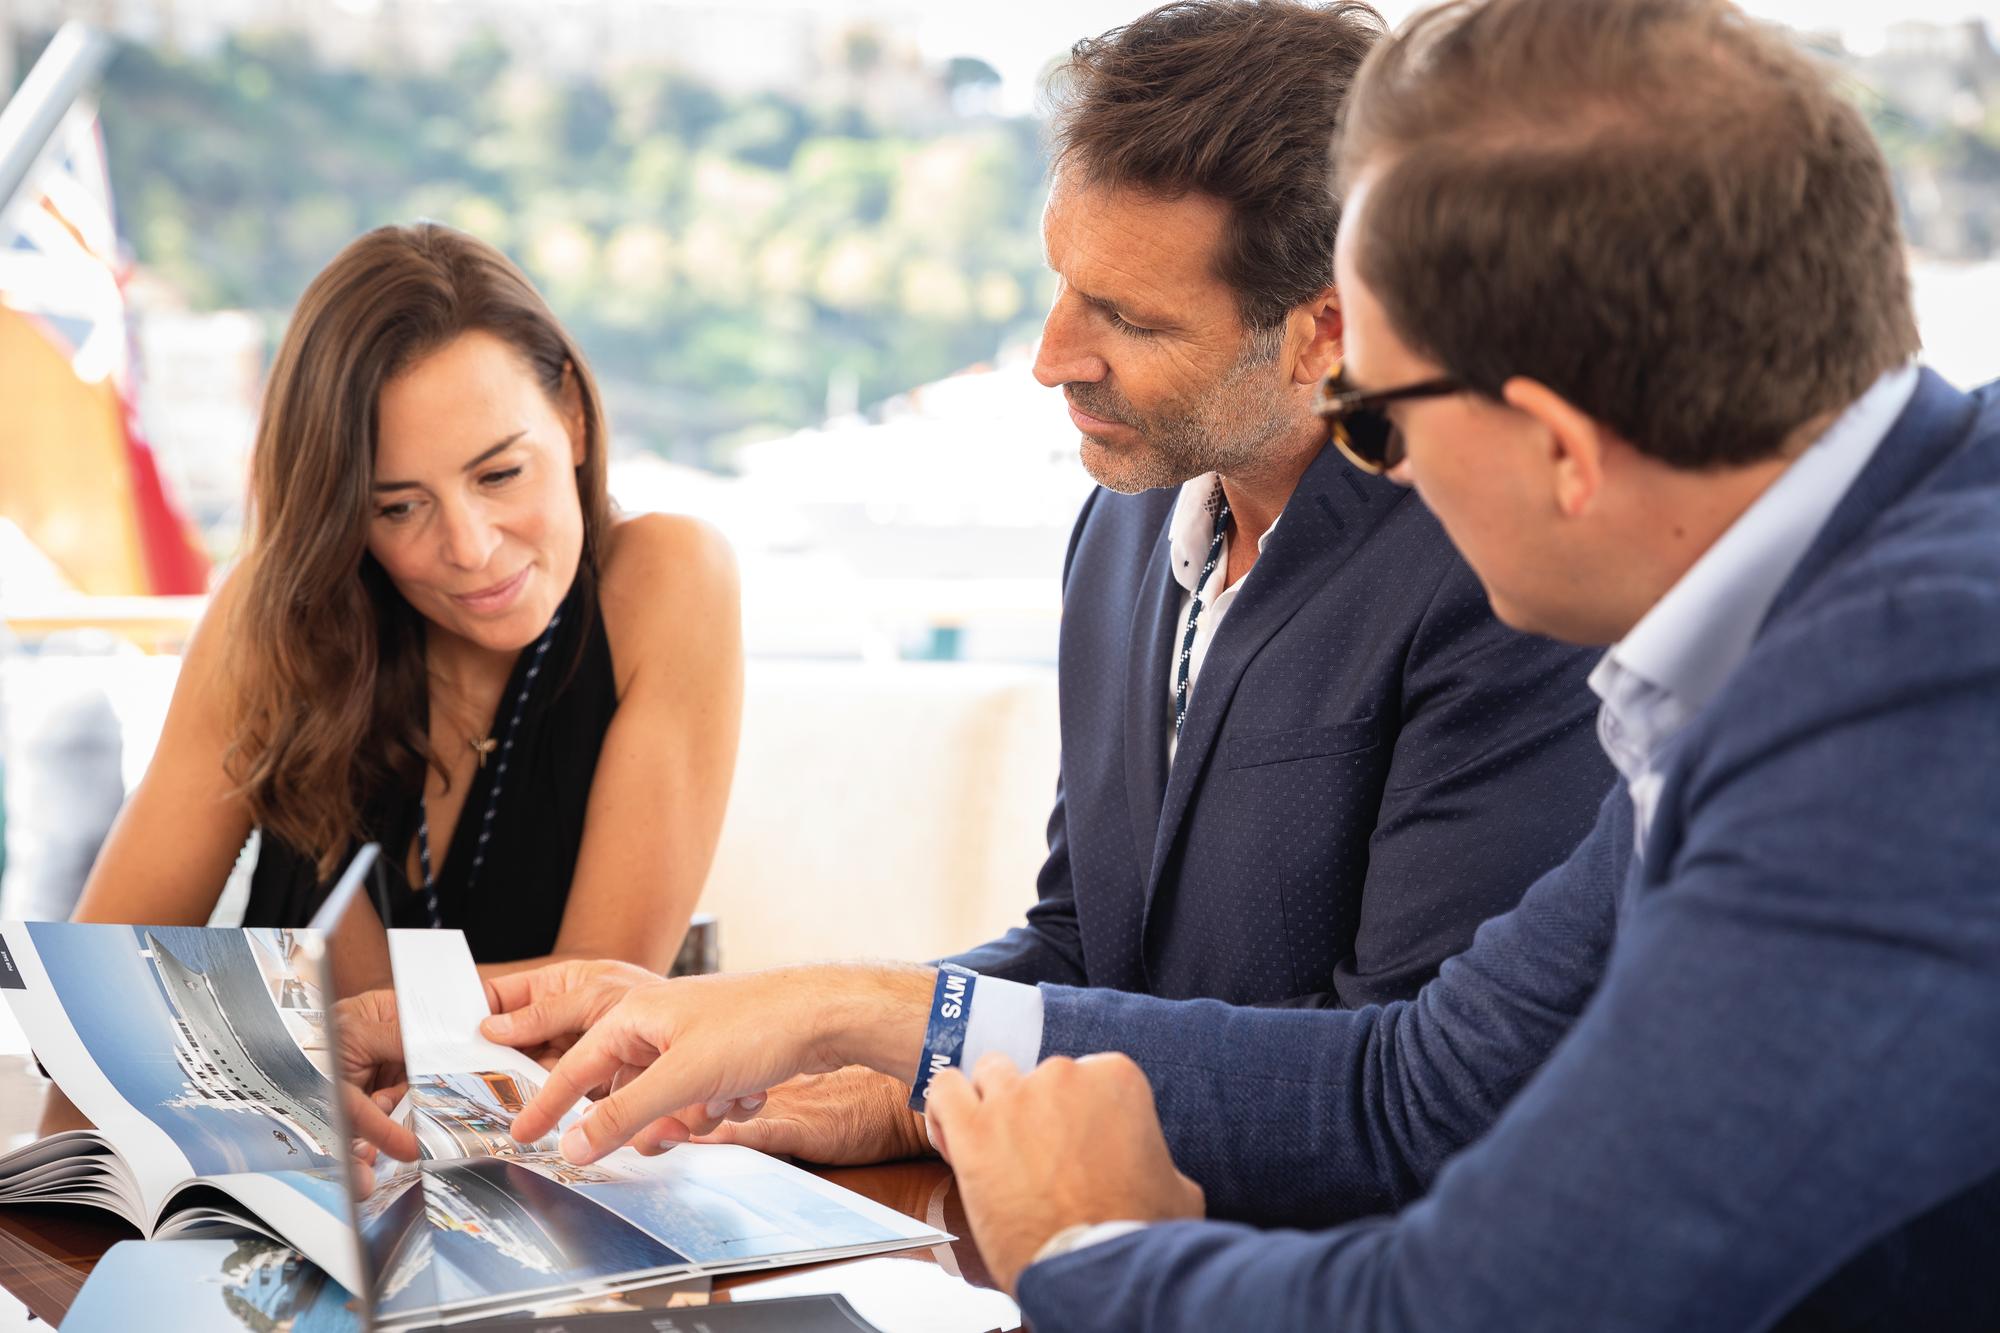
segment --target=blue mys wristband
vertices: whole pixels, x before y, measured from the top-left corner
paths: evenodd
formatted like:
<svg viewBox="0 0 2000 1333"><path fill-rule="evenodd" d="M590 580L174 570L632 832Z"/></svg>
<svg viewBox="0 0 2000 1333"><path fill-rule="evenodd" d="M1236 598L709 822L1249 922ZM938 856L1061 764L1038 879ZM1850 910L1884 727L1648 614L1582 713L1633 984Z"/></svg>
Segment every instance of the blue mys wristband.
<svg viewBox="0 0 2000 1333"><path fill-rule="evenodd" d="M940 963L923 1048L909 1103L910 1108L921 1113L925 1109L929 1084L935 1073L959 1065L969 1021L973 987L978 977L975 972L953 963Z"/></svg>

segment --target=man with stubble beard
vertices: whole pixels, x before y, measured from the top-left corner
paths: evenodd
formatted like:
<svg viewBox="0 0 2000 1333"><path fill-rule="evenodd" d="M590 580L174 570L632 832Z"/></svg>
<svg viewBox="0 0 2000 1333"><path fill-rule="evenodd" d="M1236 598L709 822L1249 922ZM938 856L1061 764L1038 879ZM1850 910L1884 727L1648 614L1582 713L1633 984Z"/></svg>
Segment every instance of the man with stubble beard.
<svg viewBox="0 0 2000 1333"><path fill-rule="evenodd" d="M1582 838L1612 777L1593 736L1585 654L1504 628L1434 518L1406 490L1345 466L1311 408L1314 389L1341 357L1342 315L1331 272L1339 205L1328 189L1327 155L1348 83L1383 28L1367 5L1187 0L1077 45L1061 74L1044 241L1058 287L1034 369L1040 382L1063 391L1081 436L1082 461L1101 487L1083 506L1066 558L1060 652L1061 766L1038 897L1023 925L952 960L990 979L1109 987L1172 998L1211 997L1239 1004L1349 1007L1408 997ZM785 1085L755 1121L721 1126L717 1138L827 1162L870 1161L927 1150L906 1084L856 1069ZM1001 1049L1026 1068L1036 1057L1040 1019L1015 988L980 988L965 1053Z"/></svg>

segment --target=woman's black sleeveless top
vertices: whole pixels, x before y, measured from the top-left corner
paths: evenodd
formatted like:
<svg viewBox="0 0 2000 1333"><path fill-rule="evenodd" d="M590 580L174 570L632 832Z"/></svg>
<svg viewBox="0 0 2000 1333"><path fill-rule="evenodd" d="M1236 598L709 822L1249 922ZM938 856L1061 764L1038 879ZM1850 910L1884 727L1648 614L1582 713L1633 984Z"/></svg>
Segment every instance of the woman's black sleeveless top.
<svg viewBox="0 0 2000 1333"><path fill-rule="evenodd" d="M578 856L595 766L617 702L609 643L600 617L577 585L565 600L564 615L517 731L482 864L469 887L479 830L499 771L494 760L476 768L446 856L431 829L433 864L443 855L437 887L443 926L465 930L474 960L495 963L553 951ZM333 885L320 882L312 859L265 832L244 917L245 926L304 927ZM406 873L420 815L418 790L373 792L363 805L368 835L382 845L393 927L431 926L421 890L413 892ZM502 697L502 712L516 696L534 653L522 652ZM505 716L494 719L496 737L505 728Z"/></svg>

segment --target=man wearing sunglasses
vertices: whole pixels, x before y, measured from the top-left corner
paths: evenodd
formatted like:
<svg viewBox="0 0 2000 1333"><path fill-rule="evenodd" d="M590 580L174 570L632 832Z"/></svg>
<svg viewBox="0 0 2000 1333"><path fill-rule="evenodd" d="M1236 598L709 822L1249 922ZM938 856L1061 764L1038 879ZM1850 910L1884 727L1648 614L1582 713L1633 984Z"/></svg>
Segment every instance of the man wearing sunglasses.
<svg viewBox="0 0 2000 1333"><path fill-rule="evenodd" d="M1586 841L1408 1003L1304 1013L1045 985L1032 993L948 970L828 967L627 987L594 972L517 976L502 1039L532 1041L588 1029L515 1128L526 1137L625 1065L646 1064L563 1145L585 1161L625 1140L685 1137L688 1103L753 1093L795 1070L855 1061L915 1075L986 1263L1036 1329L1691 1330L1992 1330L2000 1320L2000 677L2000 394L1963 394L1911 362L1918 345L1893 188L1867 124L1805 53L1720 0L1459 0L1425 12L1371 57L1356 86L1339 153L1349 203L1337 250L1348 366L1322 400L1340 446L1367 472L1393 471L1438 515L1508 623L1608 649L1592 673L1601 742L1621 774ZM988 1055L966 1078L959 997L1033 1013L1039 1068ZM1201 1213L1331 1230L1269 1233ZM773 1019L803 1007L813 1014L795 1041Z"/></svg>
<svg viewBox="0 0 2000 1333"><path fill-rule="evenodd" d="M1056 168L1043 233L1057 288L1034 369L1070 406L1086 467L1102 484L1080 515L1066 560L1060 656L1061 768L1038 899L1024 925L956 960L989 976L1256 1004L1347 1007L1408 996L1581 838L1612 775L1592 737L1584 654L1501 626L1435 520L1404 490L1347 468L1312 411L1313 388L1339 354L1341 317L1330 266L1339 205L1327 188L1326 149L1353 71L1383 30L1367 6L1201 0L1166 7L1076 48L1060 82ZM750 1145L846 1162L922 1149L922 1131L894 1080L850 1077L782 1090L759 1121L726 1132ZM1024 1062L1034 1056L1031 1028L1002 1037Z"/></svg>

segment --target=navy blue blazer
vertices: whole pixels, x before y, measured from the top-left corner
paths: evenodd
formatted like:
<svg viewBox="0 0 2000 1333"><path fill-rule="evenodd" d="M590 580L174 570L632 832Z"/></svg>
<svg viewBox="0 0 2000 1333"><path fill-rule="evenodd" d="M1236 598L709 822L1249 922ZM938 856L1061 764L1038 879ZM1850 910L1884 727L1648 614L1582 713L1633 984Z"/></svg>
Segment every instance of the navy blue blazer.
<svg viewBox="0 0 2000 1333"><path fill-rule="evenodd" d="M1614 789L1590 838L1410 1002L1337 1013L1298 1013L1044 987L1044 1055L1122 1048L1149 1070L1176 1162L1206 1188L1212 1214L1336 1230L1271 1232L1218 1222L1165 1224L1029 1267L1019 1287L1024 1314L1041 1333L1121 1329L1610 1330L1993 1330L2000 1322L2000 701L2000 397L1966 397L1930 373L1780 592L1744 662L1663 755L1662 785L1644 848L1636 848L1629 793Z"/></svg>
<svg viewBox="0 0 2000 1333"><path fill-rule="evenodd" d="M1588 654L1499 625L1475 579L1424 506L1404 488L1359 473L1328 448L1308 468L1215 635L1194 690L1170 774L1168 670L1183 633L1180 586L1170 571L1168 524L1178 490L1094 493L1077 521L1066 562L1059 662L1061 771L1037 902L1024 926L955 960L988 975L1261 1004L1355 1005L1410 995L1583 837L1613 773L1594 740Z"/></svg>

